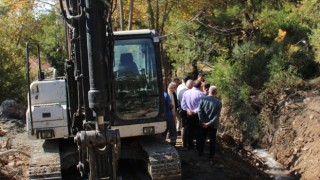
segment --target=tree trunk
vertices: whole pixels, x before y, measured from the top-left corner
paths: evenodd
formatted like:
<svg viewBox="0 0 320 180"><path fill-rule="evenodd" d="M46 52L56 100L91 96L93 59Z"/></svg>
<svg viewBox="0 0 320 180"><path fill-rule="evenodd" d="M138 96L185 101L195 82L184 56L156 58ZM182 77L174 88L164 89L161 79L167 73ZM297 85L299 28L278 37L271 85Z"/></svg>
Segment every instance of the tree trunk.
<svg viewBox="0 0 320 180"><path fill-rule="evenodd" d="M120 21L120 27L121 29L119 30L123 31L124 29L124 24L123 9L123 5L122 0L119 0L119 7Z"/></svg>
<svg viewBox="0 0 320 180"><path fill-rule="evenodd" d="M192 75L193 73L194 78L198 78L197 77L199 73L197 65L197 61L193 60L195 61L192 61L192 66L193 70Z"/></svg>
<svg viewBox="0 0 320 180"><path fill-rule="evenodd" d="M129 30L133 29L132 28L132 20L133 12L134 0L130 0L129 14L128 29Z"/></svg>
<svg viewBox="0 0 320 180"><path fill-rule="evenodd" d="M155 27L157 32L159 32L159 17L160 19L159 10L159 0L156 0L156 23Z"/></svg>
<svg viewBox="0 0 320 180"><path fill-rule="evenodd" d="M169 15L171 12L173 8L177 2L174 2L170 4L171 3L167 1L164 6L164 12L162 14L162 22L160 23L158 29L159 27L158 31L160 35L166 34L164 32L165 21L168 21L169 19ZM159 17L158 18L159 20Z"/></svg>
<svg viewBox="0 0 320 180"><path fill-rule="evenodd" d="M154 12L151 4L151 0L147 0L147 8L148 18L149 24L149 28L154 29L155 29L155 21Z"/></svg>

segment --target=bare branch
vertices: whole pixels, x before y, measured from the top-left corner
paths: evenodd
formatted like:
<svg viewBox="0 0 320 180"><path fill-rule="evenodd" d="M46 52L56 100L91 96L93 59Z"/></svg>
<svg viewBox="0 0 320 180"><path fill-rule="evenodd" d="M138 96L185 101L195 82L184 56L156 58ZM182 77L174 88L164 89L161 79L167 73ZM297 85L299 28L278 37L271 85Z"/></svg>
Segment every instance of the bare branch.
<svg viewBox="0 0 320 180"><path fill-rule="evenodd" d="M230 29L223 28L216 26L208 25L204 23L197 18L196 21L205 27L212 29L213 31L219 34L228 35L232 34L236 34L242 31L243 30L245 30L241 27L240 27L228 28Z"/></svg>
<svg viewBox="0 0 320 180"><path fill-rule="evenodd" d="M14 149L12 149L2 152L0 152L0 157L9 155L10 154L20 153L25 156L30 158L30 155L22 151Z"/></svg>

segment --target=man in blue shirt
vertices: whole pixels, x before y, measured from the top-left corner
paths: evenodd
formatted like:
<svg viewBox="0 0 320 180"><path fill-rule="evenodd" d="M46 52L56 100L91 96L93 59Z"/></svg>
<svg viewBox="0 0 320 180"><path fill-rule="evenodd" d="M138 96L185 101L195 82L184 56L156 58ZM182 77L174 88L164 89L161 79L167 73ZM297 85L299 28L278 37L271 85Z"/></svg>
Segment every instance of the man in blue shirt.
<svg viewBox="0 0 320 180"><path fill-rule="evenodd" d="M167 125L166 131L163 134L163 135L165 139L167 135L169 132L170 144L174 146L176 145L177 132L174 119L173 120L173 115L172 110L174 107L174 106L171 101L169 94L166 92L164 92L164 101L166 117Z"/></svg>
<svg viewBox="0 0 320 180"><path fill-rule="evenodd" d="M209 132L210 144L210 153L209 158L213 158L215 153L216 137L219 120L222 106L222 104L220 100L216 98L217 94L217 90L216 86L211 86L209 89L208 96L205 96L201 97L199 105L198 114L201 127L200 130L200 136L199 140L198 149L199 155L203 154L204 147L207 135Z"/></svg>

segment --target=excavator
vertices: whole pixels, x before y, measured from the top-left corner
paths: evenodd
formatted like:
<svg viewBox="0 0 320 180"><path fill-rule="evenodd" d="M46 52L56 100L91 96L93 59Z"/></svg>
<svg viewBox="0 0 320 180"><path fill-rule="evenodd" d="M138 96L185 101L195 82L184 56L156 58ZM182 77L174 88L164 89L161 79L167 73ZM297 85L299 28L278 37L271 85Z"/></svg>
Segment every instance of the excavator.
<svg viewBox="0 0 320 180"><path fill-rule="evenodd" d="M181 179L181 164L176 148L165 142L161 134L166 130L166 123L164 107L162 76L162 65L160 59L160 38L156 31L147 29L113 32L112 21L113 2L109 0L59 0L61 13L65 23L66 43L68 57L65 61L64 75L59 77L55 75L46 78L41 66L39 43L31 42L26 42L26 56L28 88L28 105L26 117L28 135L32 140L32 154L29 171L29 179L87 179L91 180L102 179ZM38 64L38 72L34 81L29 66L31 52L37 52Z"/></svg>

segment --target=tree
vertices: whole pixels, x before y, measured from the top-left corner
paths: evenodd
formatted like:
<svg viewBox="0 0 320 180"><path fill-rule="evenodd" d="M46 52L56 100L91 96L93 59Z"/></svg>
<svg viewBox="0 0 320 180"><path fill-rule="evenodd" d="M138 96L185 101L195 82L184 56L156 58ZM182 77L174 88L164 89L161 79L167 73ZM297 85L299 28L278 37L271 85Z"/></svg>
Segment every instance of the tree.
<svg viewBox="0 0 320 180"><path fill-rule="evenodd" d="M44 59L49 62L51 66L57 69L58 73L58 75L63 75L64 65L64 61L66 57L66 53L64 49L65 41L65 37L64 24L62 20L61 16L57 16L57 13L55 9L51 9L45 14L40 15L39 18L39 22L41 22L41 28L39 28L39 33L38 31L37 38L39 43L42 49L41 53L44 55Z"/></svg>
<svg viewBox="0 0 320 180"><path fill-rule="evenodd" d="M1 12L0 25L0 45L1 49L0 58L0 71L1 75L0 80L1 85L0 90L1 93L0 102L7 98L10 98L20 100L24 100L26 95L26 89L27 91L25 76L25 45L26 41L34 41L35 37L34 35L38 28L39 28L39 24L35 18L33 12L34 6L33 1L13 1L3 0L0 5L1 5L1 9L5 9Z"/></svg>
<svg viewBox="0 0 320 180"><path fill-rule="evenodd" d="M123 9L123 5L122 0L119 0L119 14L120 18L119 16L120 22L120 30L123 31L124 29L124 24Z"/></svg>
<svg viewBox="0 0 320 180"><path fill-rule="evenodd" d="M134 0L130 0L129 13L128 28L128 30L131 30L132 28L132 20L133 12L134 4Z"/></svg>
<svg viewBox="0 0 320 180"><path fill-rule="evenodd" d="M20 1L16 0L15 1L3 0L0 4L1 13L0 24L1 25L0 32L0 45L1 49L0 54L0 71L1 75L0 80L1 85L0 88L1 95L0 102L7 98L15 98L19 100L25 100L27 88L26 77L26 58L25 56L26 42L39 42L42 50L41 54L46 56L41 56L42 62L46 62L48 58L53 65L62 69L63 59L64 32L61 20L57 20L56 15L54 10L50 11L50 13L46 14L37 13L35 1L23 0ZM31 56L36 54L36 48L31 48Z"/></svg>

